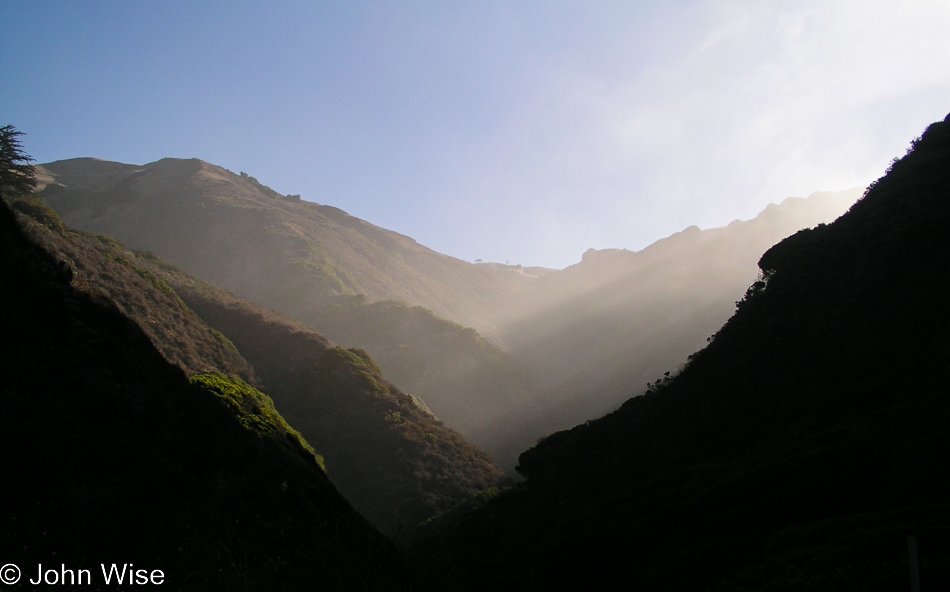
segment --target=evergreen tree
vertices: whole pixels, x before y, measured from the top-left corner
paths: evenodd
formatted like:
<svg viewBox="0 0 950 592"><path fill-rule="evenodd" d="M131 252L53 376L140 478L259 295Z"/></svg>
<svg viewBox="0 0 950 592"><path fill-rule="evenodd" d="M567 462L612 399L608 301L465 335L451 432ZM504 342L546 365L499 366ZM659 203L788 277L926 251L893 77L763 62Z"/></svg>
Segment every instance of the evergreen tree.
<svg viewBox="0 0 950 592"><path fill-rule="evenodd" d="M0 197L5 191L14 194L30 193L36 184L34 168L29 163L34 160L24 153L18 137L24 134L10 125L0 127Z"/></svg>

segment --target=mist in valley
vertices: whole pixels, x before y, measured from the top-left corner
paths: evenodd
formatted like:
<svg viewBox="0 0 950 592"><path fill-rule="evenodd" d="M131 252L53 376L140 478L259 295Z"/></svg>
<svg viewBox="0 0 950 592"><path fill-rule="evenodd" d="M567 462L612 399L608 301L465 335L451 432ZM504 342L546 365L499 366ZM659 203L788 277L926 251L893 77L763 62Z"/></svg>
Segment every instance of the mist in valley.
<svg viewBox="0 0 950 592"><path fill-rule="evenodd" d="M835 220L862 196L863 188L845 191L813 194L807 198L791 198L769 206L752 221L736 221L724 227L702 230L693 226L636 252L621 249L589 250L579 264L536 278L522 296L521 317L505 326L504 341L512 356L541 376L546 407L529 421L540 436L608 413L630 397L644 392L648 384L678 370L734 312L736 303L758 276L758 259L770 246L799 230Z"/></svg>
<svg viewBox="0 0 950 592"><path fill-rule="evenodd" d="M341 346L366 349L389 381L421 400L437 418L485 451L513 477L519 454L546 435L605 414L668 372L674 373L729 318L748 286L756 279L758 258L772 245L800 229L833 221L861 196L861 189L791 198L770 206L755 218L705 230L692 226L636 252L623 249L587 250L579 263L559 270L487 263L469 263L435 252L405 236L375 226L336 209L280 195L246 174L240 175L201 161L168 159L140 167L80 158L40 166L41 193L68 225L116 237L134 248L152 251L188 271L247 300L295 317Z"/></svg>

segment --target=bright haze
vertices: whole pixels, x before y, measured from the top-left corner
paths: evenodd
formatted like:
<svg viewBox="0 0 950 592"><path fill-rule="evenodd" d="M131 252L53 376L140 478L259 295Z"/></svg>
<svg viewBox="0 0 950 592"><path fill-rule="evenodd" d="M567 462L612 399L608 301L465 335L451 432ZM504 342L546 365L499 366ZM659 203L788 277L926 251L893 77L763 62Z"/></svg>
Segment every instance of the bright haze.
<svg viewBox="0 0 950 592"><path fill-rule="evenodd" d="M791 196L863 186L874 180L925 126L950 112L950 2L801 1L793 2L267 2L0 2L0 79L0 122L24 131L24 148L39 162L87 156L141 165L165 157L194 157L254 176L277 191L339 208L455 257L561 268L577 262L588 247L638 249L693 224L706 228L753 217L769 203Z"/></svg>

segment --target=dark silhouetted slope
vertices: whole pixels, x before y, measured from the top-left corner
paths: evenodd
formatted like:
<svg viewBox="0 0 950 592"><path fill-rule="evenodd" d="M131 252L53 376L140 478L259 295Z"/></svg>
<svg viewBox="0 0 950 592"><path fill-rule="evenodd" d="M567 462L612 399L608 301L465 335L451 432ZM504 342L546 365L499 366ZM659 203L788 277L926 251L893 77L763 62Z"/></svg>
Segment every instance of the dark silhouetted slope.
<svg viewBox="0 0 950 592"><path fill-rule="evenodd" d="M422 561L441 555L442 577L465 589L599 589L609 584L655 590L893 590L907 585L906 535L919 533L923 584L939 590L950 582L950 478L944 468L950 458L950 404L945 377L950 361L950 250L945 235L950 222L950 116L931 126L848 213L833 223L797 233L769 250L760 261L763 276L748 289L735 314L680 373L600 419L551 435L519 458L526 484L444 524L433 523L430 537L416 549Z"/></svg>
<svg viewBox="0 0 950 592"><path fill-rule="evenodd" d="M4 512L0 524L0 554L31 577L37 565L88 569L99 579L99 563L133 563L137 568L164 570L164 585L179 590L404 589L406 580L392 546L360 516L331 485L312 450L276 413L268 398L242 382L211 374L196 375L191 381L158 353L145 333L106 298L73 288L71 266L52 257L21 230L6 203L0 203L0 446L4 460Z"/></svg>

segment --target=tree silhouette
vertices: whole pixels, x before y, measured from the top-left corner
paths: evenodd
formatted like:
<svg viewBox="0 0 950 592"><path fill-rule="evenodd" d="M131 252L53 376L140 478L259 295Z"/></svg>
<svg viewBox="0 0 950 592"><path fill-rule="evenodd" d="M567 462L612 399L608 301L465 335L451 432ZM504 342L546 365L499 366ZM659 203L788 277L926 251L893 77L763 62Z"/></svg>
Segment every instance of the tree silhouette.
<svg viewBox="0 0 950 592"><path fill-rule="evenodd" d="M34 168L29 163L34 159L23 153L19 137L24 134L11 125L0 127L0 196L5 191L15 194L19 194L32 191L36 184Z"/></svg>

